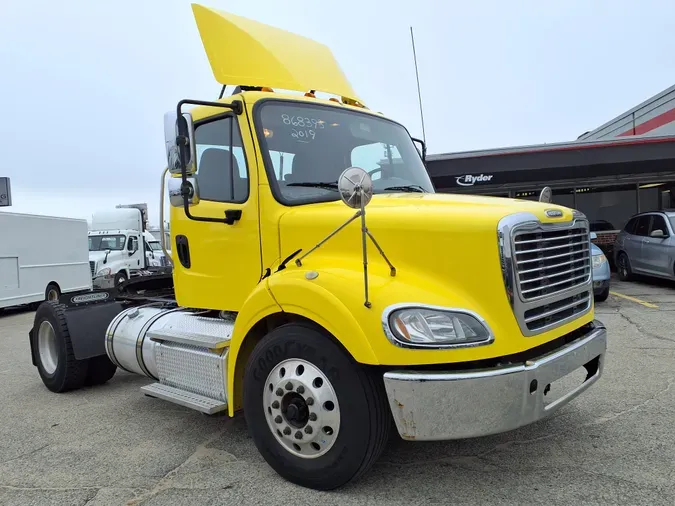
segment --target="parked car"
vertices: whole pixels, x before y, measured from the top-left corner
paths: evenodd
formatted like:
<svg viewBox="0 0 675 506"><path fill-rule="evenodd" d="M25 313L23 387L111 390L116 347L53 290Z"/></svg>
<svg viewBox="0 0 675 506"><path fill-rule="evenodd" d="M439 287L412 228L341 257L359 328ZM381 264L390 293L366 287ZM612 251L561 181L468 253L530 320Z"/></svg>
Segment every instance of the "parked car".
<svg viewBox="0 0 675 506"><path fill-rule="evenodd" d="M639 274L670 279L675 279L675 269L674 265L675 251L675 212L657 211L637 214L630 219L624 228L617 236L614 249L618 273L621 280L632 280L634 274Z"/></svg>
<svg viewBox="0 0 675 506"><path fill-rule="evenodd" d="M594 293L595 300L599 302L605 301L608 297L610 288L610 277L611 275L609 263L603 251L596 245L591 242L592 266L592 273ZM595 232L591 232L591 239L597 239Z"/></svg>

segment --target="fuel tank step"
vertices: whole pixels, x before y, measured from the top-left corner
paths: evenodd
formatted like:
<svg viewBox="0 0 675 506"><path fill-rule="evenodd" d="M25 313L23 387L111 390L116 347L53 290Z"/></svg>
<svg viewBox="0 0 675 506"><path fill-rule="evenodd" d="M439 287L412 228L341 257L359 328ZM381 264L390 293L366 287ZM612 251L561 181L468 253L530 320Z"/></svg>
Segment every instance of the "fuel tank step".
<svg viewBox="0 0 675 506"><path fill-rule="evenodd" d="M183 314L181 318L167 319L148 331L147 336L150 340L158 342L167 341L211 349L221 349L229 346L235 322L236 314L232 313L227 319L210 318Z"/></svg>
<svg viewBox="0 0 675 506"><path fill-rule="evenodd" d="M166 341L173 342L205 348L214 349L220 349L229 346L230 341L230 337L225 338L221 335L215 335L197 334L179 330L164 329L147 331L147 336L151 341L160 342Z"/></svg>
<svg viewBox="0 0 675 506"><path fill-rule="evenodd" d="M159 383L155 383L141 387L141 391L146 395L164 400L208 414L213 414L224 410L228 407L225 402L176 388L171 386Z"/></svg>

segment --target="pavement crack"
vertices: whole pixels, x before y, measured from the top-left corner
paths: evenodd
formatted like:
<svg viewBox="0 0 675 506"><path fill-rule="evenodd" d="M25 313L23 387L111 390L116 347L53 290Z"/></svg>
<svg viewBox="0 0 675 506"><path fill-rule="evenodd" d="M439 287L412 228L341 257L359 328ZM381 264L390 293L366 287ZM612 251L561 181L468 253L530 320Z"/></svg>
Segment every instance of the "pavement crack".
<svg viewBox="0 0 675 506"><path fill-rule="evenodd" d="M631 325L635 327L643 336L650 337L658 340L670 342L675 343L675 339L659 335L655 333L646 330L639 324L633 320L627 315L620 311L618 313L621 317L623 319Z"/></svg>
<svg viewBox="0 0 675 506"><path fill-rule="evenodd" d="M602 424L615 420L618 418L636 411L663 394L667 393L675 382L675 377L668 378L666 387L658 391L652 396L638 404L632 407L610 415L607 415L597 418L591 422L583 425L588 426Z"/></svg>
<svg viewBox="0 0 675 506"><path fill-rule="evenodd" d="M3 465L32 455L42 450L50 445L49 443L38 448L9 459L0 463L0 465Z"/></svg>
<svg viewBox="0 0 675 506"><path fill-rule="evenodd" d="M161 477L153 488L138 496L128 501L124 506L138 506L153 497L167 489L174 488L171 482L181 469L192 461L201 457L208 451L208 446L215 441L219 439L223 436L227 429L224 429L214 434L198 445L193 453L189 455L186 459Z"/></svg>

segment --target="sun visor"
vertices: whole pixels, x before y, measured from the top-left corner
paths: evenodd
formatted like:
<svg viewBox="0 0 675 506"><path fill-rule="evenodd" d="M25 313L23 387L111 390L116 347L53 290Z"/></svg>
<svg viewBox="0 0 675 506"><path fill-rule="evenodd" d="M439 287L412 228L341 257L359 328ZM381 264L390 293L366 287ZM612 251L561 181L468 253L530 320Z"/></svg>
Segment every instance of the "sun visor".
<svg viewBox="0 0 675 506"><path fill-rule="evenodd" d="M277 88L305 92L314 90L333 94L361 102L355 93L328 47L310 39L242 17L196 4L191 4L203 45L216 80L223 85L238 85Z"/></svg>

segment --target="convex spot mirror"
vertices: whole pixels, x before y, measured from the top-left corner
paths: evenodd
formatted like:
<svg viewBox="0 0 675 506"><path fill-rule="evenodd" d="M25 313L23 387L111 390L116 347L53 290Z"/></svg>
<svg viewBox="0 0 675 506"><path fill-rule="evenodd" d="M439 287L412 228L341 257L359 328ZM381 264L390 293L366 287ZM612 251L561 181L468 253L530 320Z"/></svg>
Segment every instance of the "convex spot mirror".
<svg viewBox="0 0 675 506"><path fill-rule="evenodd" d="M373 192L373 185L372 180L368 173L363 169L358 167L351 167L344 170L338 179L338 188L342 200L347 206L355 209L359 209L366 206L372 198Z"/></svg>
<svg viewBox="0 0 675 506"><path fill-rule="evenodd" d="M184 202L181 190L182 186L182 178L169 178L168 183L168 189L170 204L174 207L184 207ZM186 183L188 190L188 204L192 206L199 203L199 193L197 181L196 177L188 177Z"/></svg>
<svg viewBox="0 0 675 506"><path fill-rule="evenodd" d="M544 187L541 192L539 198L539 202L550 203L551 203L552 199L552 191L550 187Z"/></svg>
<svg viewBox="0 0 675 506"><path fill-rule="evenodd" d="M196 148L194 138L194 127L192 117L190 113L183 113L179 118L176 111L165 112L164 121L165 145L167 160L167 166L171 174L181 174L181 167L185 167L187 176L196 173Z"/></svg>

